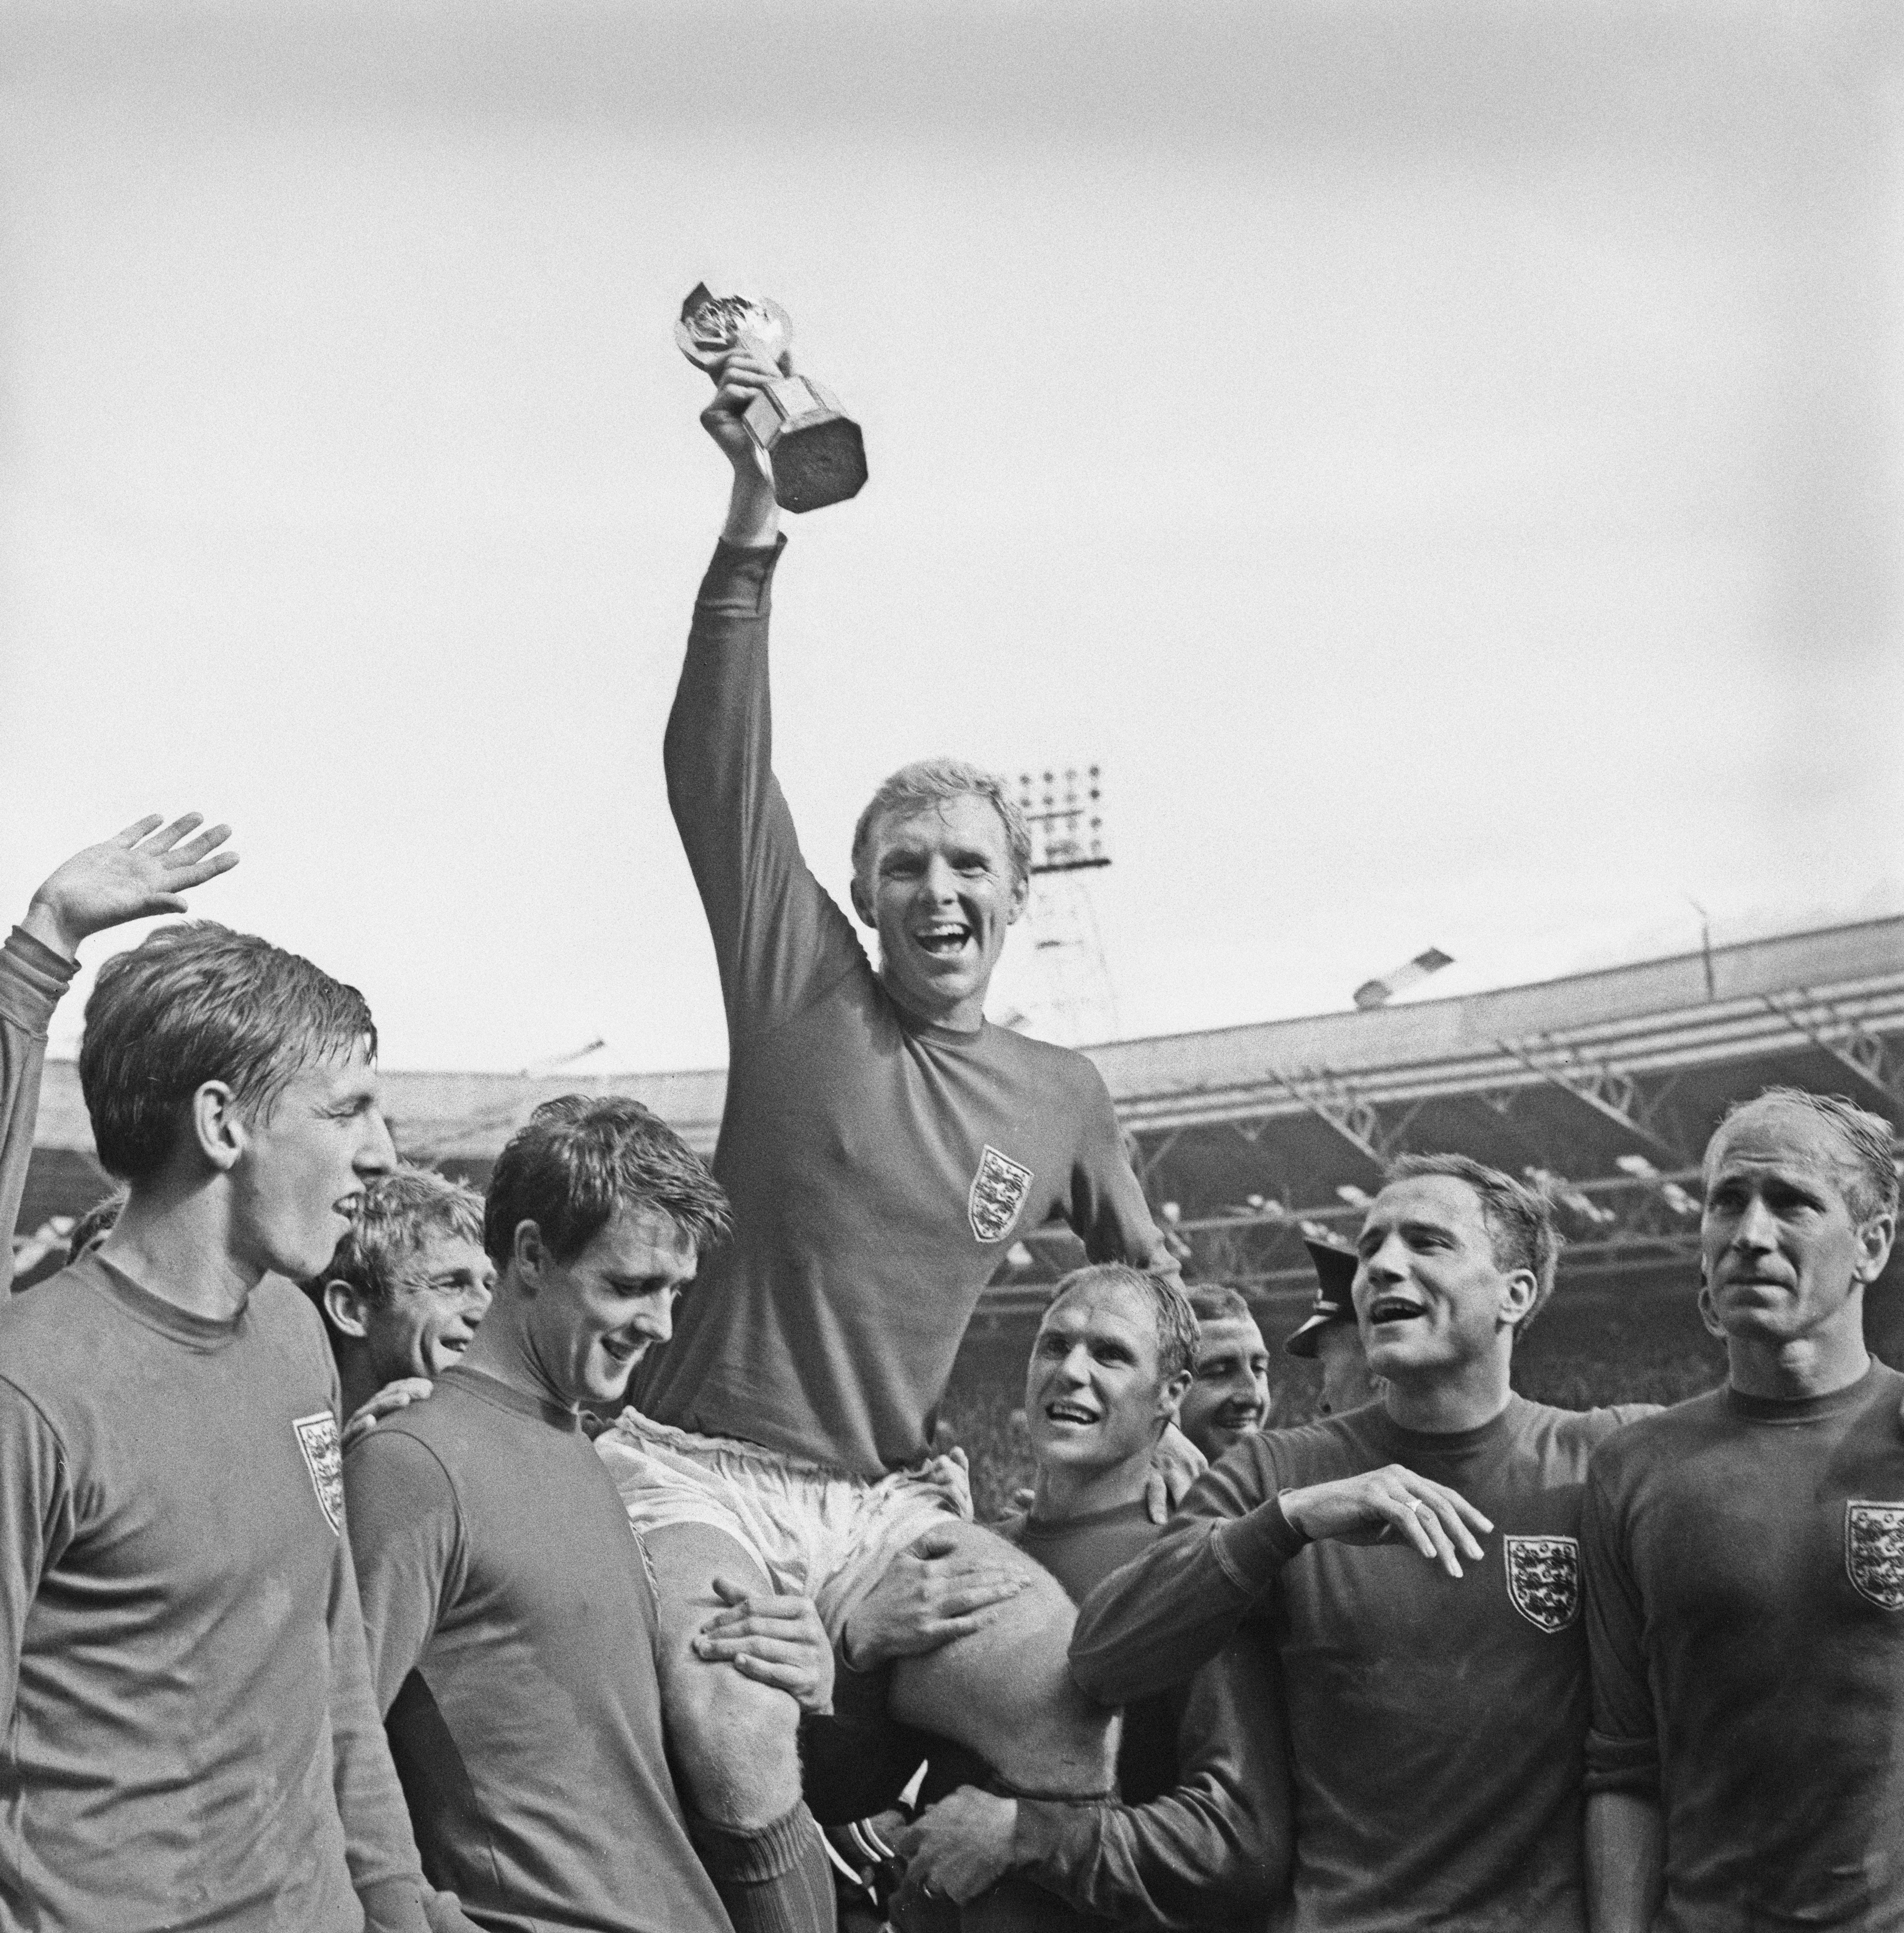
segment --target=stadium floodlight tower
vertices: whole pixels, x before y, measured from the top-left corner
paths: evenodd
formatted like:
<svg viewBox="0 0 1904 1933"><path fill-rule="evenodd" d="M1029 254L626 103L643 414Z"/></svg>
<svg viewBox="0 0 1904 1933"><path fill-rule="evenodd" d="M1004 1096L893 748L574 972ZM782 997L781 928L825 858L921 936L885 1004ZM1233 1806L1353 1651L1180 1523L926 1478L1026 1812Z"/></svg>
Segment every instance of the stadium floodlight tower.
<svg viewBox="0 0 1904 1933"><path fill-rule="evenodd" d="M1025 921L1030 954L1029 981L1014 1023L1027 1032L1067 1046L1110 1039L1117 1033L1117 1010L1088 885L1088 875L1111 864L1103 844L1099 767L1021 774L1018 795L1032 834L1031 881Z"/></svg>

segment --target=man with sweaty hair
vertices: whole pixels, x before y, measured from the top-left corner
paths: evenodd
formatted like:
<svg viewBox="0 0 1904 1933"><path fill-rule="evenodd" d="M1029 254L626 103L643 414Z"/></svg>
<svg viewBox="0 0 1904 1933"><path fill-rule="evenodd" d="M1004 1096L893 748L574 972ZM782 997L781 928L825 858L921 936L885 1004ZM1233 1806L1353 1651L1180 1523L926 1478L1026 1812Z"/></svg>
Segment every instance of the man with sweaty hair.
<svg viewBox="0 0 1904 1933"><path fill-rule="evenodd" d="M1899 1192L1891 1126L1843 1099L1774 1087L1731 1110L1707 1147L1701 1234L1703 1312L1725 1336L1727 1384L1636 1424L1599 1449L1591 1463L1583 1542L1595 1706L1588 1744L1587 1861L1596 1933L1752 1933L1772 1926L1896 1933L1904 1916L1904 1441L1898 1423L1904 1376L1869 1357L1862 1330L1865 1291L1882 1273L1893 1240Z"/></svg>
<svg viewBox="0 0 1904 1933"><path fill-rule="evenodd" d="M374 1024L362 996L293 954L209 923L165 926L104 965L88 1005L79 1071L101 1164L128 1185L127 1204L101 1248L0 1310L0 1923L25 1927L301 1928L311 1933L422 1933L429 1901L370 1685L338 1471L338 1378L314 1312L293 1285L323 1266L366 1187L395 1158L378 1103ZM125 877L125 860L106 855L101 876ZM468 1928L450 1901L446 1923Z"/></svg>
<svg viewBox="0 0 1904 1933"><path fill-rule="evenodd" d="M182 894L236 865L236 854L218 851L231 831L221 824L192 835L203 820L195 812L162 825L161 814L148 815L112 838L81 850L60 865L35 891L25 916L0 947L0 1298L11 1286L14 1272L12 1237L20 1213L32 1150L48 1024L53 1011L78 970L77 948L89 936L135 919L185 909Z"/></svg>
<svg viewBox="0 0 1904 1933"><path fill-rule="evenodd" d="M746 349L728 358L702 422L734 468L729 519L702 588L664 747L670 801L713 933L731 1042L726 1101L714 1169L733 1203L735 1232L682 1309L673 1342L641 1366L629 1411L597 1444L654 1560L670 1732L693 1804L744 1859L746 1834L764 1832L801 1798L794 1712L788 1702L695 1657L694 1638L720 1604L711 1588L717 1572L809 1593L837 1639L859 1600L924 1530L946 1523L962 1547L1011 1556L991 1532L948 1519L945 1493L924 1475L934 1412L979 1294L1014 1231L1062 1215L1094 1258L1170 1269L1133 1174L1102 1079L1082 1057L988 1024L983 1008L993 969L1029 888L1026 825L998 780L951 759L904 768L881 786L855 831L853 910L880 938L879 970L806 865L772 767L767 653L769 588L780 547L772 487L740 415L775 370ZM1063 1657L1073 1612L1057 1582L1043 1576L1003 1604L988 1627L893 1668L892 1714L982 1751L1015 1788L1088 1803L1111 1789L1115 1724L1071 1684Z"/></svg>
<svg viewBox="0 0 1904 1933"><path fill-rule="evenodd" d="M344 1461L350 1535L359 1562L371 1670L429 1874L459 1890L474 1917L499 1931L561 1925L605 1933L727 1933L729 1920L800 1922L832 1889L818 1829L797 1805L736 1868L718 1831L684 1818L670 1768L657 1672L656 1603L645 1554L579 1420L582 1406L616 1401L636 1361L669 1336L677 1300L727 1223L721 1191L678 1135L633 1099L570 1096L541 1106L498 1156L485 1208L485 1243L499 1276L487 1317L427 1400L405 1407L357 1439ZM705 1668L759 1678L776 1698L825 1706L832 1658L809 1603L775 1598L746 1607L750 1627L776 1631L747 1661Z"/></svg>

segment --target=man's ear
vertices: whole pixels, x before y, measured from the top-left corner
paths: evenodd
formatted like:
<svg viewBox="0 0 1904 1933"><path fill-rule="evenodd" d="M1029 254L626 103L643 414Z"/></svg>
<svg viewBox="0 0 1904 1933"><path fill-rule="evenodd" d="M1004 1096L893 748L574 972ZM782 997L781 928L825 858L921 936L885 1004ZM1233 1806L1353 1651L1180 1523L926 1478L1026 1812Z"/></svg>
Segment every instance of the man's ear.
<svg viewBox="0 0 1904 1933"><path fill-rule="evenodd" d="M1178 1422L1181 1400L1193 1381L1193 1370L1185 1369L1175 1375L1160 1387L1158 1399L1158 1412L1167 1423Z"/></svg>
<svg viewBox="0 0 1904 1933"><path fill-rule="evenodd" d="M1869 1286L1881 1274L1889 1258L1895 1233L1896 1216L1893 1213L1884 1212L1869 1218L1857 1231L1859 1258L1854 1270L1854 1279L1861 1285Z"/></svg>
<svg viewBox="0 0 1904 1933"><path fill-rule="evenodd" d="M517 1223L512 1241L510 1262L525 1295L533 1296L539 1288L541 1276L552 1260L536 1221L526 1219Z"/></svg>
<svg viewBox="0 0 1904 1933"><path fill-rule="evenodd" d="M249 1128L233 1090L225 1082L214 1081L203 1084L194 1092L188 1105L192 1139L200 1157L220 1171L230 1172L249 1146Z"/></svg>
<svg viewBox="0 0 1904 1933"><path fill-rule="evenodd" d="M859 875L856 871L850 882L850 895L855 912L862 924L870 928L876 928L877 922L870 897Z"/></svg>
<svg viewBox="0 0 1904 1933"><path fill-rule="evenodd" d="M1016 874L1007 911L1007 924L1015 923L1022 915L1028 902L1029 877L1023 874Z"/></svg>
<svg viewBox="0 0 1904 1933"><path fill-rule="evenodd" d="M1538 1295L1539 1281L1533 1270L1521 1268L1508 1271L1503 1278L1498 1317L1502 1325L1517 1328L1533 1307Z"/></svg>
<svg viewBox="0 0 1904 1933"><path fill-rule="evenodd" d="M328 1321L341 1334L359 1339L366 1336L365 1300L353 1285L335 1277L324 1282L321 1297L323 1308Z"/></svg>

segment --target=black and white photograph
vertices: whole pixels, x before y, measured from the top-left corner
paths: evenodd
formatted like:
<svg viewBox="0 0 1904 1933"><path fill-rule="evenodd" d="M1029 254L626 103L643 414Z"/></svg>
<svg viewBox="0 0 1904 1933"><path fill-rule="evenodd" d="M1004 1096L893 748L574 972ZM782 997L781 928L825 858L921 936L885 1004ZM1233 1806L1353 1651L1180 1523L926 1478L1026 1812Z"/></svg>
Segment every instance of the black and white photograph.
<svg viewBox="0 0 1904 1933"><path fill-rule="evenodd" d="M1904 11L1871 0L0 0L0 1933L1904 1933Z"/></svg>

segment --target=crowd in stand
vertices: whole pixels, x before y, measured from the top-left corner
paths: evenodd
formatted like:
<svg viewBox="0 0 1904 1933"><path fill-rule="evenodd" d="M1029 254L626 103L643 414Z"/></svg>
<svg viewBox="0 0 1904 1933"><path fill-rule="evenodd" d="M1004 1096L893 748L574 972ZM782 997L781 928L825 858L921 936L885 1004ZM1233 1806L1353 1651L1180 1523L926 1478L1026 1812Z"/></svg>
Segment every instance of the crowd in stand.
<svg viewBox="0 0 1904 1933"><path fill-rule="evenodd" d="M375 1025L362 994L262 939L185 920L105 960L87 1006L79 1069L100 1161L121 1189L74 1232L70 1266L0 1309L0 1930L594 1928L608 1933L1272 1928L1626 1933L1904 1927L1904 1378L1866 1352L1862 1302L1890 1255L1899 1184L1890 1125L1841 1099L1773 1088L1718 1123L1705 1152L1698 1306L1728 1360L1724 1386L1675 1407L1563 1410L1514 1393L1515 1345L1554 1292L1561 1242L1546 1201L1458 1154L1403 1158L1368 1207L1352 1252L1317 1249L1314 1313L1282 1345L1325 1365L1324 1413L1300 1428L1274 1426L1265 1336L1235 1291L1178 1279L1090 1063L985 1021L991 974L1027 892L1027 829L997 780L952 759L906 768L878 788L855 831L850 915L808 870L771 765L769 591L782 546L769 476L740 419L775 368L744 347L727 360L702 421L733 468L728 519L700 592L663 753L671 802L713 933L730 1036L727 1107L711 1165L631 1099L572 1096L541 1107L504 1147L485 1193L401 1161L380 1112ZM55 870L0 952L0 1215L17 1216L48 1019L91 935L185 902L230 864L226 828L146 819ZM954 1354L1002 1242L1057 1216L1090 1258L1053 1292L1024 1372L1031 1487L1002 1522L975 1523L964 1459L934 1427Z"/></svg>

